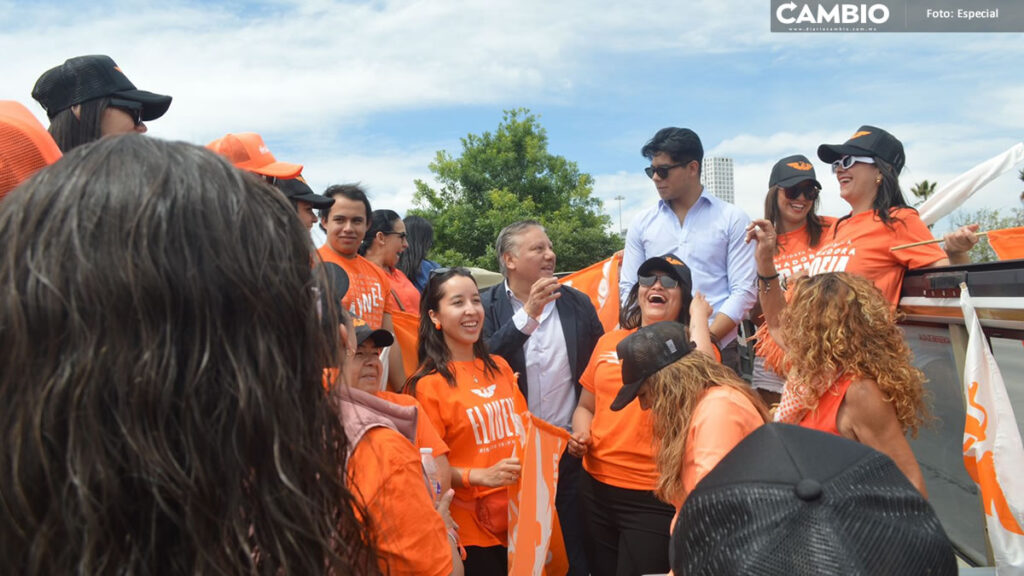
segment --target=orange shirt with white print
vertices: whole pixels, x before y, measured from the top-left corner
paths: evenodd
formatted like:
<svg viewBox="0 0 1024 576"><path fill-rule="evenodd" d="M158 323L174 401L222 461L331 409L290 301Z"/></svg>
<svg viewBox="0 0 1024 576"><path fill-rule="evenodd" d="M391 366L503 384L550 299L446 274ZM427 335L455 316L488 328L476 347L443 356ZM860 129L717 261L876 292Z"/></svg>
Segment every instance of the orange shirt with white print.
<svg viewBox="0 0 1024 576"><path fill-rule="evenodd" d="M622 386L621 363L616 353L616 345L636 330L617 330L605 334L597 342L589 363L580 379L581 385L595 396L595 410L590 430L591 441L583 460L583 465L589 474L600 482L621 488L637 490L653 490L656 486L658 478L656 467L652 425L650 413L641 409L638 401L632 402L619 412L610 411L611 404Z"/></svg>
<svg viewBox="0 0 1024 576"><path fill-rule="evenodd" d="M424 486L423 473L418 451L405 437L390 428L376 427L366 432L356 446L347 464L348 486L369 516L379 568L383 574L402 575L446 575L452 572L452 558L445 525Z"/></svg>
<svg viewBox="0 0 1024 576"><path fill-rule="evenodd" d="M392 403L407 406L415 406L417 410L416 439L416 448L432 448L434 458L447 455L450 451L448 446L440 436L425 413L422 406L413 396L389 391L377 391L373 394Z"/></svg>
<svg viewBox="0 0 1024 576"><path fill-rule="evenodd" d="M890 247L933 239L932 235L915 210L908 208L894 208L889 211L892 218L891 228L885 225L871 210L837 221L808 269L811 275L822 273L844 271L864 277L870 280L880 289L887 300L894 306L898 303L903 278L906 270L925 267L947 257L945 251L937 244L924 245L892 252Z"/></svg>
<svg viewBox="0 0 1024 576"><path fill-rule="evenodd" d="M414 314L419 314L419 309L421 300L421 296L420 292L404 273L397 268L393 268L387 273L392 289L389 295L392 302L392 308L399 309Z"/></svg>
<svg viewBox="0 0 1024 576"><path fill-rule="evenodd" d="M379 267L358 254L353 258L345 258L328 245L324 244L318 251L323 261L335 263L344 269L349 279L349 288L342 302L343 306L352 313L366 321L372 329L381 329L384 313L393 313L394 307L389 298L391 288L386 273Z"/></svg>
<svg viewBox="0 0 1024 576"><path fill-rule="evenodd" d="M450 466L461 468L487 468L505 458L512 457L514 448L519 441L517 427L521 425L521 414L528 412L527 404L516 384L512 370L503 358L491 355L500 370L495 375L488 375L481 360L470 362L450 362L449 367L455 376L457 386L451 387L441 375L436 373L422 377L415 385L415 395L437 431L450 448L448 455ZM494 489L472 485L472 487L455 487L455 498L450 509L453 520L459 527L461 545L483 547L505 545L505 535L494 535L484 528L476 514L476 500Z"/></svg>
<svg viewBox="0 0 1024 576"><path fill-rule="evenodd" d="M810 266L819 248L823 247L831 237L831 228L837 219L831 217L821 216L822 231L817 247L810 247L810 238L806 225L790 232L778 234L777 239L778 250L773 260L777 272L783 277L788 277Z"/></svg>

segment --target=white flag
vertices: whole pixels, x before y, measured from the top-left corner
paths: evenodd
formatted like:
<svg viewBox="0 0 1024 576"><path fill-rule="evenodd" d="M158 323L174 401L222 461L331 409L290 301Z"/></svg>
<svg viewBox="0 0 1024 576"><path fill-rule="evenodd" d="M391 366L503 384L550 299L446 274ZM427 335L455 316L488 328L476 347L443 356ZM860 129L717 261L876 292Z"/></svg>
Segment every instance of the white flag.
<svg viewBox="0 0 1024 576"><path fill-rule="evenodd" d="M961 305L965 322L969 332L964 373L964 389L967 407L963 448L965 468L980 488L987 529L996 564L997 576L1024 576L1024 472L1024 449L1016 420L999 369L992 355L971 301L966 284L961 284Z"/></svg>
<svg viewBox="0 0 1024 576"><path fill-rule="evenodd" d="M924 222L929 225L933 224L946 215L958 208L971 196L988 183L1024 160L1024 143L1018 143L1004 152L987 160L955 178L941 187L918 208L919 215Z"/></svg>

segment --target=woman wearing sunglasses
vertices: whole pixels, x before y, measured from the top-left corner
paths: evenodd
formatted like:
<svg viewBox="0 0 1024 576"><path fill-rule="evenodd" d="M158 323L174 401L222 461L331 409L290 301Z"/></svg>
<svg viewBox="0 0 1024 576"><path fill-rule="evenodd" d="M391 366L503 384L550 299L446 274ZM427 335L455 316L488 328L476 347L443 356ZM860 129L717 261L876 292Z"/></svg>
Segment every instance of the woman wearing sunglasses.
<svg viewBox="0 0 1024 576"><path fill-rule="evenodd" d="M840 187L840 195L851 207L851 213L838 219L808 267L809 274L844 271L863 276L874 282L893 307L897 304L904 274L907 269L970 263L968 252L977 241L977 225L965 226L945 236L945 251L935 243L891 252L891 247L932 239L932 234L914 209L908 206L897 179L905 163L904 147L900 141L884 130L865 124L844 144L819 146L818 157L831 165ZM778 282L779 270L775 269L773 258L777 241L774 227L766 220L758 220L752 223L748 239L756 238L760 243L756 255L761 296L770 291L773 282Z"/></svg>
<svg viewBox="0 0 1024 576"><path fill-rule="evenodd" d="M773 262L780 276L784 278L800 272L809 265L815 253L826 238L835 218L817 215L821 185L817 180L812 163L804 155L792 155L779 160L773 167L769 180L769 189L765 201L765 219L771 223L778 234ZM771 338L765 324L761 324L757 333L756 353L751 381L754 388L758 390L765 402L772 404L778 402L785 382L784 371L781 365L782 352Z"/></svg>
<svg viewBox="0 0 1024 576"><path fill-rule="evenodd" d="M33 88L32 95L45 109L50 120L49 131L64 154L78 146L98 139L103 136L135 132L144 134L147 130L145 122L154 120L162 116L170 106L171 97L137 89L112 59L104 55L90 55L72 58L42 74Z"/></svg>
<svg viewBox="0 0 1024 576"><path fill-rule="evenodd" d="M588 566L594 576L663 573L668 571L668 549L671 521L676 509L655 497L659 474L656 466L651 417L635 403L613 411L612 404L623 384L622 372L616 349L621 342L640 327L666 321L690 323L690 339L701 344L698 348L713 355L708 322L712 309L699 291L692 299L690 269L672 254L648 259L638 269L638 280L629 293L619 321L623 329L606 333L597 343L588 365L580 379L582 390L573 418L573 436L568 445L569 452L584 459L581 492Z"/></svg>
<svg viewBox="0 0 1024 576"><path fill-rule="evenodd" d="M523 413L527 412L527 404L516 383L515 376L504 358L489 354L482 338L484 313L477 285L469 271L463 268L438 268L431 273L420 308L419 353L420 366L407 382L407 391L415 396L437 431L448 446L451 482L456 494L449 510L459 532L459 539L466 550L465 571L467 575L507 574L508 487L519 480L520 460L513 456Z"/></svg>
<svg viewBox="0 0 1024 576"><path fill-rule="evenodd" d="M420 292L410 280L397 266L401 253L409 247L405 224L396 212L387 209L372 211L370 225L358 250L359 254L383 269L390 281L393 305L406 312L417 313L420 305Z"/></svg>

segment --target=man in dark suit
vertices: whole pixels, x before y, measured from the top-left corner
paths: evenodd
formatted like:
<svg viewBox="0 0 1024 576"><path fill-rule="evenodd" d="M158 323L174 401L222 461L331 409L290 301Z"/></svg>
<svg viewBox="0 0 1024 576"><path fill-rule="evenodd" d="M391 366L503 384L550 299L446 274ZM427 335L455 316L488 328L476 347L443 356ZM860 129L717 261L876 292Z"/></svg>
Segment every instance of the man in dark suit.
<svg viewBox="0 0 1024 576"><path fill-rule="evenodd" d="M528 220L509 225L500 232L496 244L497 258L505 281L483 291L482 301L485 312L484 336L491 353L502 356L519 375L518 384L533 415L571 432L572 415L579 397L579 380L603 331L595 309L588 296L570 287L560 285L554 275L556 256L544 229L539 222ZM583 546L583 530L578 501L581 460L565 452L560 462L556 504L572 575L588 574Z"/></svg>

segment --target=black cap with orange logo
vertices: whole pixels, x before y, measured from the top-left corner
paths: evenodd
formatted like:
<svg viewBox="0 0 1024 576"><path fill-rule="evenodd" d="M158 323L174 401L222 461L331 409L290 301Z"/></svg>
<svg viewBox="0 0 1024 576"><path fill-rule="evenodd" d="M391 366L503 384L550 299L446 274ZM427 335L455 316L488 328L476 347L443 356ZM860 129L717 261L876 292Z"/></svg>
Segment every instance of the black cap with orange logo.
<svg viewBox="0 0 1024 576"><path fill-rule="evenodd" d="M816 179L816 175L813 166L808 158L799 154L786 157L778 161L773 167L769 181L769 188L776 186L783 188L789 188L805 181L809 181L813 183L816 188L821 189L821 185Z"/></svg>
<svg viewBox="0 0 1024 576"><path fill-rule="evenodd" d="M105 55L88 55L68 59L63 64L44 72L37 81L32 91L32 95L46 110L50 119L62 111L78 104L104 97L112 97L138 103L141 107L141 120L146 121L155 120L164 114L170 106L172 97L137 89L112 59Z"/></svg>
<svg viewBox="0 0 1024 576"><path fill-rule="evenodd" d="M832 145L824 144L819 147L817 152L820 159L829 164L845 156L864 156L879 158L892 165L898 175L902 170L905 163L905 156L903 144L896 138L885 130L873 126L865 125L859 128L855 134L842 145Z"/></svg>

